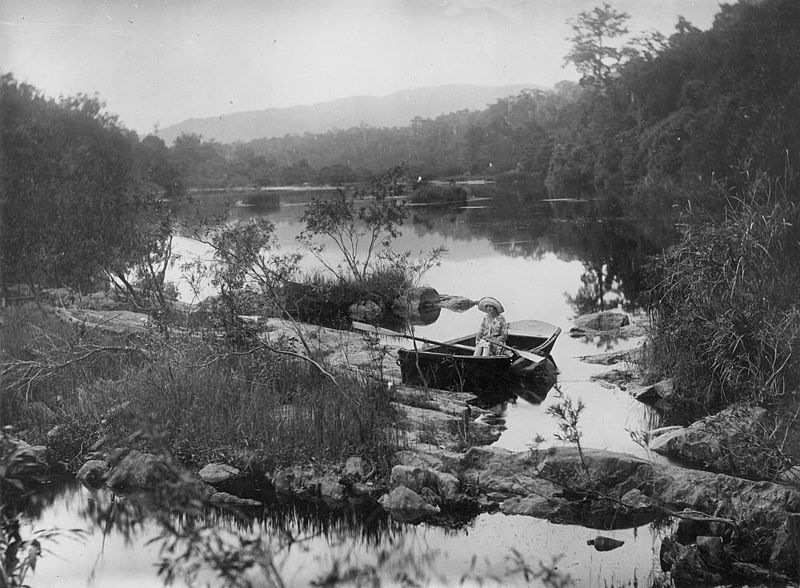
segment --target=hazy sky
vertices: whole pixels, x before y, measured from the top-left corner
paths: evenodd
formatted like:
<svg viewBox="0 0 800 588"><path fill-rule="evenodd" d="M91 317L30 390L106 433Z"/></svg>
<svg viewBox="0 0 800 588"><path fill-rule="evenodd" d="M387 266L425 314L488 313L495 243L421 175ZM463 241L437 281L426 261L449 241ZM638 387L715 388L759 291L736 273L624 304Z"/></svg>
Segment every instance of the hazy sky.
<svg viewBox="0 0 800 588"><path fill-rule="evenodd" d="M119 115L125 125L143 134L191 117L206 117L240 111L314 103L354 95L384 95L402 89L453 83L492 85L527 83L550 86L562 79L578 79L573 69L562 67L568 48L569 18L601 4L600 0L122 0L0 0L0 69L43 90L49 96L97 93L111 112ZM630 14L630 31L657 30L670 35L680 14L701 29L710 28L720 3L714 0L608 0L615 8Z"/></svg>

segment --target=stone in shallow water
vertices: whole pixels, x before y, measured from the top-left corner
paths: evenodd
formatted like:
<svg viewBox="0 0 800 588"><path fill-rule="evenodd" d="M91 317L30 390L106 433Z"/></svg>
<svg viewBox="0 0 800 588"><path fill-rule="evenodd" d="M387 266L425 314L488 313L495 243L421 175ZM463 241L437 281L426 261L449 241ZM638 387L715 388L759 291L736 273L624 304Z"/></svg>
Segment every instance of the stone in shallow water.
<svg viewBox="0 0 800 588"><path fill-rule="evenodd" d="M76 476L77 479L90 488L95 488L102 485L109 471L110 467L109 463L104 460L92 459L83 464Z"/></svg>

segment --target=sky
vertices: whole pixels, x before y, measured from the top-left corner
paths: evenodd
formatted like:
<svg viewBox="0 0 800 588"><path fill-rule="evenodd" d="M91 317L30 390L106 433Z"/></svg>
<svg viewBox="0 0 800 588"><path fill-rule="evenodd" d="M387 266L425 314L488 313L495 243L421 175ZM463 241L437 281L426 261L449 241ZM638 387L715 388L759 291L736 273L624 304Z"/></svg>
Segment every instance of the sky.
<svg viewBox="0 0 800 588"><path fill-rule="evenodd" d="M549 87L562 80L578 80L575 69L563 66L571 32L568 19L603 3L599 0L39 0L0 0L0 70L37 87L50 97L97 94L109 112L118 115L125 126L142 134L185 120L244 111L309 104L358 95L383 96L399 90L455 83L487 86L525 84ZM628 13L631 33L656 30L670 35L680 14L700 29L709 29L720 6L716 0L607 0L615 9Z"/></svg>

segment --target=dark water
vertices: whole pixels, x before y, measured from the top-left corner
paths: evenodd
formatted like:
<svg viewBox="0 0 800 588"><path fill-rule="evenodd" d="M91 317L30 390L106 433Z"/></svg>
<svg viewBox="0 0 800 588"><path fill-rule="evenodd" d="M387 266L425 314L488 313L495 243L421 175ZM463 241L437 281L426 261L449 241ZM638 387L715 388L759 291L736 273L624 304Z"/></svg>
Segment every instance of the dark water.
<svg viewBox="0 0 800 588"><path fill-rule="evenodd" d="M613 200L539 202L521 190L507 190L489 186L469 186L469 200L444 206L415 206L395 249L419 251L445 244L449 252L441 265L428 273L423 282L443 293L477 299L490 294L503 302L508 320L535 318L551 322L565 330L552 352L560 368L559 387L566 396L584 401L586 408L580 420L585 447L621 451L652 458L631 439L631 433L654 427L658 419L624 390L589 380L610 368L583 363L580 356L633 347L638 341L572 339L568 334L573 317L604 308L620 308L633 313L639 309L644 259L669 244L675 235L670 221L660 213L624 219ZM314 508L305 512L273 510L243 526L221 516L210 521L212 529L233 542L241 537L278 539L289 530L293 536L308 538L287 548L273 543L277 570L287 585L304 586L332 571L334 565L373 569L385 585L398 585L400 573L417 573L420 585L478 585L528 585L518 570L520 557L533 568L561 557L556 568L580 586L615 585L648 585L647 579L658 573L657 556L660 532L651 526L602 532L625 541L623 548L598 554L585 544L598 531L525 517L484 514L455 529L421 525L399 525L380 512L364 511L337 514ZM158 586L162 583L154 567L159 558L158 525L144 514L127 533L112 525L106 530L92 505L107 504L112 498L71 485L32 516L28 528L82 528L91 531L82 543L65 539L39 563L32 586ZM294 237L301 229L299 219L310 197L324 197L326 192L291 191L199 196L199 202L220 213L228 206L232 218L266 217L274 223L282 248L296 248ZM545 412L555 396L551 393L542 402L520 399L497 406L491 420L504 431L496 445L517 451L526 450L538 434L554 444L558 424ZM476 330L482 314L474 308L460 314L443 309L434 322L416 327L416 332L433 339L447 339ZM185 257L209 255L202 245L180 236L176 245ZM185 301L192 302L197 294L172 270ZM203 581L213 586L219 582L207 571ZM319 261L307 259L304 268L319 267ZM181 215L189 209L174 203ZM198 294L211 293L206 285ZM254 585L271 585L262 579Z"/></svg>

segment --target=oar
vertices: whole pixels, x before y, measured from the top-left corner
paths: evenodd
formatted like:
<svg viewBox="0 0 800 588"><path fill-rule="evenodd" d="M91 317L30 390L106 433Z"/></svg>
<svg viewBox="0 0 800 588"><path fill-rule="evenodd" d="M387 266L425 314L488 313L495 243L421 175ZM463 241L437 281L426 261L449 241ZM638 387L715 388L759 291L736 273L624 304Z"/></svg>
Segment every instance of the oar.
<svg viewBox="0 0 800 588"><path fill-rule="evenodd" d="M538 363L546 359L545 357L538 355L532 352L523 351L501 343L494 342L493 344L497 345L497 346L510 351L516 355L534 363Z"/></svg>
<svg viewBox="0 0 800 588"><path fill-rule="evenodd" d="M401 338L419 341L424 343L455 348L475 352L475 347L459 344L442 342L407 334L368 324L353 321L352 327L357 330L384 336L396 338Z"/></svg>
<svg viewBox="0 0 800 588"><path fill-rule="evenodd" d="M352 325L354 329L385 336L415 340L430 344L451 347L466 350L474 351L475 347L457 344L436 341L421 337L406 334L376 326L358 322L353 322ZM500 343L494 343L500 347L506 349L518 356L532 362L537 363L546 358L530 352L523 351Z"/></svg>

